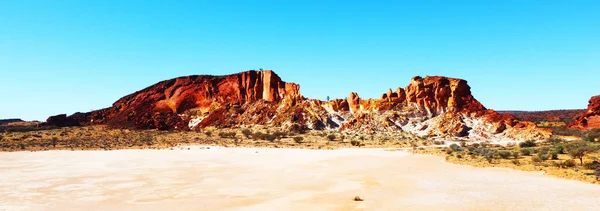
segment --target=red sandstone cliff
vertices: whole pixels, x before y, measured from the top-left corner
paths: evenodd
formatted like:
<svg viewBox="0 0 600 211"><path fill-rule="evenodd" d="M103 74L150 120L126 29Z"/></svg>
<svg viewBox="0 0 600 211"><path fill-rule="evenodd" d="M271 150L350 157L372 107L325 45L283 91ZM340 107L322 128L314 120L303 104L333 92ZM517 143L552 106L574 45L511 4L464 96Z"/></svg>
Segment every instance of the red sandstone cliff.
<svg viewBox="0 0 600 211"><path fill-rule="evenodd" d="M112 107L90 113L89 121L95 123L105 123L115 126L121 126L145 129L180 129L187 128L187 123L179 115L193 109L195 113L205 113L231 104L243 104L249 102L280 103L293 104L304 98L299 93L299 85L292 83L283 82L279 76L272 71L266 70L264 71L250 71L224 76L186 76L160 82L147 88L124 97L115 102Z"/></svg>
<svg viewBox="0 0 600 211"><path fill-rule="evenodd" d="M567 127L584 130L591 129L600 128L600 95L596 95L598 96L593 96L589 101L588 109L577 117L576 118L576 119L567 125Z"/></svg>
<svg viewBox="0 0 600 211"><path fill-rule="evenodd" d="M306 99L301 95L297 84L283 82L279 76L268 69L267 71L250 71L224 76L190 76L166 80L122 98L114 103L112 107L88 113L77 113L67 118L85 124L106 124L116 127L125 127L143 129L192 129L210 126L221 127L238 127L244 125L265 125L300 129L329 130L349 130L360 133L395 132L413 133L422 136L444 136L463 137L473 139L505 138L519 139L542 138L548 135L547 131L540 130L532 123L516 121L511 115L504 115L487 109L472 96L469 86L465 80L440 76L414 77L405 88L390 89L378 99L361 99L357 93L351 93L347 99L339 99L326 102Z"/></svg>

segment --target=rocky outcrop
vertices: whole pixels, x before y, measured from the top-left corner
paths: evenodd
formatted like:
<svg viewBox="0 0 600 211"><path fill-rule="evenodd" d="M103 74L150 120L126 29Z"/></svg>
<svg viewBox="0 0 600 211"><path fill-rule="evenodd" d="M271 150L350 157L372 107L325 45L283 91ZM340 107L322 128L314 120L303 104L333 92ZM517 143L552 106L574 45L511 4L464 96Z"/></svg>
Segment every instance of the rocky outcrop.
<svg viewBox="0 0 600 211"><path fill-rule="evenodd" d="M291 128L295 130L346 130L358 133L412 133L420 136L459 137L471 140L475 139L508 138L519 139L542 138L548 134L531 124L518 122L510 115L502 115L492 110L488 110L471 95L470 88L465 80L440 76L414 77L405 88L390 89L382 95L380 99L361 99L359 95L353 92L345 99L338 99L325 102L317 100L306 99L300 94L299 85L282 81L278 75L271 71L257 71L254 70L226 76L189 76L163 81L118 100L112 107L87 113L77 113L67 118L86 124L106 124L111 126L144 129L196 129L210 126L219 127L238 127L246 125L264 125Z"/></svg>
<svg viewBox="0 0 600 211"><path fill-rule="evenodd" d="M234 105L239 105L249 102L280 103L291 105L304 98L300 95L298 84L283 82L279 76L270 70L260 71L251 71L223 76L212 76L202 75L181 77L160 82L147 88L124 97L115 102L112 107L85 114L79 114L76 119L83 120L87 123L102 124L107 124L118 127L131 127L141 129L181 129L188 128L186 111L201 114L208 113L223 107Z"/></svg>
<svg viewBox="0 0 600 211"><path fill-rule="evenodd" d="M50 126L63 127L80 126L80 124L78 121L71 117L66 115L67 114L62 114L58 115L49 117L46 121L46 124Z"/></svg>
<svg viewBox="0 0 600 211"><path fill-rule="evenodd" d="M589 101L587 110L575 118L575 120L568 124L567 127L583 130L593 129L600 128L600 95L592 97Z"/></svg>

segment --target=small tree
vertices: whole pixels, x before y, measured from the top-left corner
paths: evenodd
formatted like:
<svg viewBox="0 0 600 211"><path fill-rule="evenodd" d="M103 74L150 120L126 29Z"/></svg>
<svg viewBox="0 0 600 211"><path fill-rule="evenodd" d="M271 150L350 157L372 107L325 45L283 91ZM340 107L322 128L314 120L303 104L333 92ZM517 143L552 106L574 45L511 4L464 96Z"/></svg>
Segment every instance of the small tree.
<svg viewBox="0 0 600 211"><path fill-rule="evenodd" d="M587 142L585 141L579 140L581 141L575 141L568 144L565 147L568 154L575 159L579 159L582 166L583 164L583 158L586 154L597 151L598 149Z"/></svg>
<svg viewBox="0 0 600 211"><path fill-rule="evenodd" d="M522 148L535 147L536 145L536 144L535 140L530 140L523 142L519 143L519 147Z"/></svg>

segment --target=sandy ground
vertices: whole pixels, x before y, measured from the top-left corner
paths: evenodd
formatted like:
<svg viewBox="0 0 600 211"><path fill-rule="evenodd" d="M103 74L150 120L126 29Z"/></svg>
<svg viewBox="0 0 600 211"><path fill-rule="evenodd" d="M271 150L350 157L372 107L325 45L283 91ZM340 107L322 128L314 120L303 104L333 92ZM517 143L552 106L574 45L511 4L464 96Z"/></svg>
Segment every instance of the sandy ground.
<svg viewBox="0 0 600 211"><path fill-rule="evenodd" d="M544 176L537 172L523 172L505 169L491 168L484 169L445 163L441 157L423 155L415 155L405 152L391 152L380 149L348 149L328 151L320 151L296 149L275 149L209 148L193 147L188 151L187 147L182 150L61 151L0 153L0 210L232 210L600 210L600 186ZM351 200L356 196L363 197L364 203Z"/></svg>

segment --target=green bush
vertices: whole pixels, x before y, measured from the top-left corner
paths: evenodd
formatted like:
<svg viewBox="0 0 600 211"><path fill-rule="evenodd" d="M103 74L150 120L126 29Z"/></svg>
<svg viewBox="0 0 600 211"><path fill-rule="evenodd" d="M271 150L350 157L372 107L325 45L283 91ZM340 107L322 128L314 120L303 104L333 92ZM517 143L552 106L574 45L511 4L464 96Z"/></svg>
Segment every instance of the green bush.
<svg viewBox="0 0 600 211"><path fill-rule="evenodd" d="M457 151L455 152L459 151L462 151L462 148L458 145L455 143L452 144L448 147L453 151Z"/></svg>
<svg viewBox="0 0 600 211"><path fill-rule="evenodd" d="M540 160L544 161L548 160L550 156L547 154L537 154L536 158L537 156Z"/></svg>
<svg viewBox="0 0 600 211"><path fill-rule="evenodd" d="M513 151L512 154L513 158L518 159L520 158L521 153L518 151Z"/></svg>
<svg viewBox="0 0 600 211"><path fill-rule="evenodd" d="M519 143L519 147L522 148L534 147L537 146L535 140L530 140L523 142Z"/></svg>
<svg viewBox="0 0 600 211"><path fill-rule="evenodd" d="M558 154L565 154L565 152L564 145L562 144L558 144L554 146L555 150Z"/></svg>
<svg viewBox="0 0 600 211"><path fill-rule="evenodd" d="M591 170L600 170L600 162L596 161L594 161L592 162L586 163L584 164L584 168Z"/></svg>
<svg viewBox="0 0 600 211"><path fill-rule="evenodd" d="M520 150L520 153L524 156L530 156L532 154L532 150L529 148L524 148Z"/></svg>
<svg viewBox="0 0 600 211"><path fill-rule="evenodd" d="M500 150L502 151L498 151L498 155L502 158L505 159L509 159L511 156L512 155L511 152L504 150Z"/></svg>
<svg viewBox="0 0 600 211"><path fill-rule="evenodd" d="M562 168L571 168L576 166L576 162L575 161L571 159L572 160L566 160L560 164Z"/></svg>
<svg viewBox="0 0 600 211"><path fill-rule="evenodd" d="M558 160L558 152L557 151L553 151L551 152L550 153L551 159L554 160Z"/></svg>
<svg viewBox="0 0 600 211"><path fill-rule="evenodd" d="M329 134L331 135L327 135L327 139L330 141L335 141L336 137L334 134Z"/></svg>
<svg viewBox="0 0 600 211"><path fill-rule="evenodd" d="M543 161L540 157L541 156L535 156L531 157L532 162L537 163L539 163Z"/></svg>

